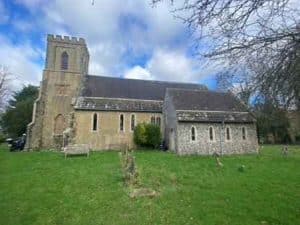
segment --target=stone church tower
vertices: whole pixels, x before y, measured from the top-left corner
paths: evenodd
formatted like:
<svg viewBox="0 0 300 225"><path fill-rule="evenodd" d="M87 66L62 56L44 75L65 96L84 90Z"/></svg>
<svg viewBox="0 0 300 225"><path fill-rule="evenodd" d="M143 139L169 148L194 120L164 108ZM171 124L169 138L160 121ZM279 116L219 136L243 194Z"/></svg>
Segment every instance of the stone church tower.
<svg viewBox="0 0 300 225"><path fill-rule="evenodd" d="M81 90L83 80L88 73L89 55L87 47L84 39L65 36L64 37L51 35L48 35L47 40L47 50L45 68L43 72L43 77L40 86L40 90L38 99L35 102L32 121L28 126L26 148L28 149L49 148L49 146L57 149L62 142L62 135L68 124L70 114L73 110L73 102Z"/></svg>

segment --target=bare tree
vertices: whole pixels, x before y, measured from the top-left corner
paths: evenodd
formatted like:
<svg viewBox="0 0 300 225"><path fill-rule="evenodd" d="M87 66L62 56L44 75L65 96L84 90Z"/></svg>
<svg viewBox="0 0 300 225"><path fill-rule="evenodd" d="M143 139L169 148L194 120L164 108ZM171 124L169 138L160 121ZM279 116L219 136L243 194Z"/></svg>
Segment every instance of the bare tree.
<svg viewBox="0 0 300 225"><path fill-rule="evenodd" d="M246 66L240 66L238 67L233 67L229 69L220 71L216 74L217 88L218 90L225 91L230 90L239 97L239 99L243 101L246 105L250 104L250 99L253 95L255 92L255 87L252 78L253 77L248 74L251 73Z"/></svg>
<svg viewBox="0 0 300 225"><path fill-rule="evenodd" d="M10 96L12 92L10 83L12 79L12 75L9 71L8 68L2 65L0 65L0 112L4 111Z"/></svg>
<svg viewBox="0 0 300 225"><path fill-rule="evenodd" d="M299 88L299 65L300 23L300 4L295 0L181 0L171 0L173 7L172 13L178 18L182 19L192 31L198 51L199 56L207 57L213 60L220 60L227 61L229 71L234 72L240 65L247 67L247 81L253 82L253 91L260 91L272 96L276 97L281 104L287 106L293 105L299 106L300 93ZM164 0L152 0L154 5ZM241 74L233 74L237 77Z"/></svg>

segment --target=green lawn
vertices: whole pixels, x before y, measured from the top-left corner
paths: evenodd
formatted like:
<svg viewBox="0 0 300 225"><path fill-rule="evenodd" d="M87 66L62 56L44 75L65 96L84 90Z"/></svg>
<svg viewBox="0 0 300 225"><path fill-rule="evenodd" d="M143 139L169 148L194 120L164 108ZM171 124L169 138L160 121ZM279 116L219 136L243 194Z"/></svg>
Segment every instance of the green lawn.
<svg viewBox="0 0 300 225"><path fill-rule="evenodd" d="M3 146L0 151L0 225L37 224L89 225L96 224L135 224L140 225L144 224L183 225L189 224L244 225L264 225L268 224L295 225L300 224L300 148L293 147L288 157L284 159L280 153L280 146L265 146L260 156L252 155L225 157L221 159L224 166L221 170L216 168L214 159L210 157L201 157L191 156L181 157L173 154L154 151L143 151L135 153L142 184L159 192L159 196L152 199L148 198L130 199L128 195L128 188L123 183L118 153L112 152L92 153L90 158L82 157L72 157L65 160L61 153L47 152L29 152L10 153ZM243 173L237 170L240 165L245 165L246 169Z"/></svg>

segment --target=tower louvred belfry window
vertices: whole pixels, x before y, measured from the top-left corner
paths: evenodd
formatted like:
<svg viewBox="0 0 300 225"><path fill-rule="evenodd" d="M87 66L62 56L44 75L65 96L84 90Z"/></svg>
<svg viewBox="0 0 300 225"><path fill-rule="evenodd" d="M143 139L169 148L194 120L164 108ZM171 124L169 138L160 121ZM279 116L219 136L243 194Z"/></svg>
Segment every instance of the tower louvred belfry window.
<svg viewBox="0 0 300 225"><path fill-rule="evenodd" d="M67 70L68 68L68 60L69 56L68 56L67 52L63 52L61 56L61 69L63 70Z"/></svg>

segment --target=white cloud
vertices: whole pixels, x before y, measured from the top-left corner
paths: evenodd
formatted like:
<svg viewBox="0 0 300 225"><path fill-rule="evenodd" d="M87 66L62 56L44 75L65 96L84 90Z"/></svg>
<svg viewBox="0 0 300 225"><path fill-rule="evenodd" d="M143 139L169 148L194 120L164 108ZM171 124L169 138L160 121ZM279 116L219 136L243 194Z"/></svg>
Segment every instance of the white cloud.
<svg viewBox="0 0 300 225"><path fill-rule="evenodd" d="M150 73L147 69L141 67L141 66L138 65L126 71L124 77L127 78L136 79L153 80L153 78Z"/></svg>
<svg viewBox="0 0 300 225"><path fill-rule="evenodd" d="M30 83L38 86L40 80L42 76L42 67L35 62L44 54L44 53L37 49L32 48L27 42L22 45L16 45L11 42L2 36L0 36L0 49L1 47L0 56L0 60L1 64L7 66L9 71L17 78L14 82L14 86L18 89L21 85Z"/></svg>
<svg viewBox="0 0 300 225"><path fill-rule="evenodd" d="M156 79L162 80L177 81L196 81L198 74L197 76L198 71L197 64L194 60L186 57L183 52L173 51L168 51L159 49L154 53L152 58L149 62L147 66L150 72L154 75Z"/></svg>
<svg viewBox="0 0 300 225"><path fill-rule="evenodd" d="M169 11L168 4L162 4L158 7L151 8L150 1L122 0L107 1L105 0L95 0L94 6L88 1L77 1L75 5L73 0L67 0L63 1L56 1L50 2L41 8L45 17L40 23L44 26L47 33L59 34L60 30L67 31L74 36L82 37L86 39L90 53L90 74L113 75L119 76L123 74L128 67L126 64L126 57L131 57L132 55L125 55L128 50L136 58L147 53L151 53L155 48L163 46L167 47L173 39L176 39L181 34L183 27L181 21L175 20Z"/></svg>
<svg viewBox="0 0 300 225"><path fill-rule="evenodd" d="M151 57L144 67L137 65L131 68L126 70L124 77L126 78L141 79L152 80L171 81L188 82L192 82L196 83L202 80L202 81L213 75L222 69L226 64L215 63L201 62L195 58L189 57L182 51L176 50L156 49Z"/></svg>
<svg viewBox="0 0 300 225"><path fill-rule="evenodd" d="M108 42L102 43L88 44L89 52L91 56L90 59L89 73L91 74L100 75L118 75L119 70L123 70L119 68L122 67L121 56L125 51L126 50L123 46L118 43L111 42L107 41Z"/></svg>
<svg viewBox="0 0 300 225"><path fill-rule="evenodd" d="M32 15L39 19L35 21L33 25L44 33L48 33L81 37L85 38L89 49L90 55L89 73L97 75L116 76L124 76L128 78L153 79L175 81L196 81L203 76L197 61L186 55L188 44L188 40L180 41L180 38L186 31L181 21L173 18L167 1L159 4L157 7L151 7L149 0L140 1L132 0L116 0L112 1L102 0L96 0L93 6L90 1L76 1L72 0L56 1L28 0L15 0L18 4L22 4L29 9ZM24 56L14 56L17 58L23 58L19 61L28 65L18 65L18 73L22 72L20 68L24 69L24 73L33 75L28 76L28 81L35 82L42 72L41 68L33 62L32 57L25 53L29 49L24 49L24 54L20 50L21 46L14 46L10 43L6 43L12 52L18 52ZM146 55L153 55L148 59L144 68L137 61L137 65L130 68L127 64L133 58L137 59ZM26 23L16 23L15 26L18 30L25 31L29 30L31 26L26 26ZM37 69L40 69L38 76Z"/></svg>
<svg viewBox="0 0 300 225"><path fill-rule="evenodd" d="M147 79L169 81L194 82L198 82L202 78L208 75L211 70L206 70L202 72L200 64L197 60L187 57L183 52L175 50L169 50L157 49L153 54L153 55L144 68L137 65L132 68L127 70L124 77L128 78L141 79Z"/></svg>

